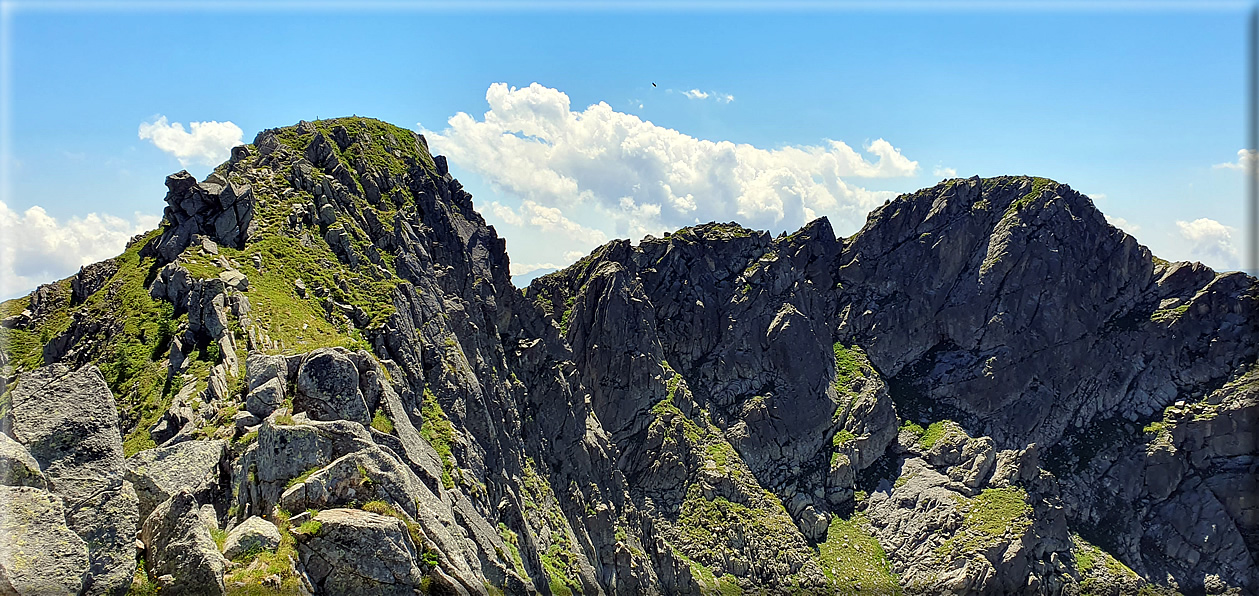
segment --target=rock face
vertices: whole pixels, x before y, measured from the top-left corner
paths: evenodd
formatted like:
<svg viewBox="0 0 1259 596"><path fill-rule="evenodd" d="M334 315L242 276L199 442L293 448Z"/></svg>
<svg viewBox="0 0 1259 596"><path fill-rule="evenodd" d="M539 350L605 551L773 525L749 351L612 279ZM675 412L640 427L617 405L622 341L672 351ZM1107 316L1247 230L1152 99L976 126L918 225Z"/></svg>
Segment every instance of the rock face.
<svg viewBox="0 0 1259 596"><path fill-rule="evenodd" d="M130 584L135 566L134 536L138 525L137 496L130 483L124 480L125 463L114 396L94 365L75 370L55 364L20 376L11 394L12 410L0 423L2 429L24 447L38 464L50 491L63 500L66 524L88 545L89 573L82 591L88 594L111 594L124 592Z"/></svg>
<svg viewBox="0 0 1259 596"><path fill-rule="evenodd" d="M327 509L314 516L314 529L297 534L302 561L312 581L323 594L414 594L420 586L423 576L416 564L418 554L404 523L394 518L354 509Z"/></svg>
<svg viewBox="0 0 1259 596"><path fill-rule="evenodd" d="M505 244L475 211L471 197L421 136L371 119L345 118L264 131L201 182L182 172L169 177L165 226L139 239L110 265L87 267L72 281L40 287L0 328L53 338L36 348L16 341L3 362L50 362L51 366L18 374L0 440L0 477L32 499L64 499L64 525L86 543L85 586L124 568L107 554L126 547L142 512L146 575L166 593L259 584L284 593L709 594L759 591L1006 594L1255 593L1258 545L1255 424L1259 423L1259 284L1251 277L1156 259L1066 185L1031 177L955 179L887 202L850 238L838 238L824 218L778 238L731 223L699 225L638 243L613 240L566 269L538 278L523 293L511 283ZM211 528L227 530L228 565L213 544Z"/></svg>
<svg viewBox="0 0 1259 596"><path fill-rule="evenodd" d="M0 486L0 532L4 537L5 544L0 547L0 593L25 595L58 594L78 594L83 587L89 568L87 548L82 539L67 527L61 498L33 487Z"/></svg>
<svg viewBox="0 0 1259 596"><path fill-rule="evenodd" d="M208 527L198 513L199 506L195 497L187 492L180 492L158 506L145 521L140 537L147 555L145 561L149 576L156 578L161 590L166 593L196 595L219 595L225 593L224 575L226 561L219 552Z"/></svg>
<svg viewBox="0 0 1259 596"><path fill-rule="evenodd" d="M153 449L139 453L128 460L126 477L133 485L139 498L139 514L142 519L146 519L156 506L182 491L190 492L199 503L215 506L222 511L226 511L226 491L230 481L226 455L226 441L187 441L173 446Z"/></svg>

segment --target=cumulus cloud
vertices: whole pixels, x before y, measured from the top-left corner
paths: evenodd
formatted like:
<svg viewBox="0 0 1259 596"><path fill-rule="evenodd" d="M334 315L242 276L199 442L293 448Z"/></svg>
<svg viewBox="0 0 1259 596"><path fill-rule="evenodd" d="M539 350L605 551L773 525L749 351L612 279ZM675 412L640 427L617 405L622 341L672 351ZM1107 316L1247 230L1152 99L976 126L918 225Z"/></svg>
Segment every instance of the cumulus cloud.
<svg viewBox="0 0 1259 596"><path fill-rule="evenodd" d="M224 122L211 121L203 122L190 122L187 132L181 123L168 123L167 118L160 115L151 122L141 123L139 127L139 139L150 141L159 149L176 157L182 165L186 167L191 164L214 166L228 158L232 147L242 144L243 132L239 127L230 121Z"/></svg>
<svg viewBox="0 0 1259 596"><path fill-rule="evenodd" d="M933 176L946 179L951 178L957 178L957 170L953 168L948 167L936 166L933 170Z"/></svg>
<svg viewBox="0 0 1259 596"><path fill-rule="evenodd" d="M1255 161L1257 154L1255 150L1241 149L1237 151L1237 160L1234 162L1228 162L1216 164L1212 166L1215 169L1222 169L1245 170Z"/></svg>
<svg viewBox="0 0 1259 596"><path fill-rule="evenodd" d="M451 157L452 161L483 176L496 190L521 200L519 208L492 203L488 211L504 223L530 226L587 243L613 236L636 238L700 222L736 220L751 227L774 230L794 229L819 215L830 215L837 228L857 229L870 209L896 194L890 191L871 191L847 182L846 178L881 178L914 176L920 167L882 137L863 145L864 155L842 141L826 140L817 146L791 146L769 149L723 141L703 140L616 110L602 102L574 111L566 93L536 83L521 89L496 82L485 93L489 109L480 119L466 113L455 114L440 133L420 127L433 147ZM588 215L588 222L574 213Z"/></svg>
<svg viewBox="0 0 1259 596"><path fill-rule="evenodd" d="M1134 235L1141 230L1139 225L1132 223L1121 217L1106 215L1104 215L1106 221L1113 226L1122 230L1130 235ZM1088 195L1094 199L1098 198L1098 195Z"/></svg>
<svg viewBox="0 0 1259 596"><path fill-rule="evenodd" d="M1233 238L1238 233L1236 229L1209 218L1200 218L1191 222L1181 221L1176 222L1180 237L1189 243L1190 256L1208 265L1220 269L1237 269L1239 261L1239 252Z"/></svg>
<svg viewBox="0 0 1259 596"><path fill-rule="evenodd" d="M0 201L0 297L6 298L30 292L38 284L70 275L81 266L116 256L124 250L127 241L137 234L153 229L160 223L160 216L137 213L130 220L110 215L92 213L82 217L74 217L62 222L50 216L42 207L34 206L19 214Z"/></svg>
<svg viewBox="0 0 1259 596"><path fill-rule="evenodd" d="M689 98L694 99L705 99L709 97L709 94L698 89L691 89L682 93Z"/></svg>
<svg viewBox="0 0 1259 596"><path fill-rule="evenodd" d="M609 239L602 231L583 226L565 217L560 209L541 205L531 200L524 200L519 209L514 210L510 207L497 202L491 203L491 212L506 223L519 226L527 224L545 233L558 235L562 237L574 240L583 245L594 246L605 242Z"/></svg>

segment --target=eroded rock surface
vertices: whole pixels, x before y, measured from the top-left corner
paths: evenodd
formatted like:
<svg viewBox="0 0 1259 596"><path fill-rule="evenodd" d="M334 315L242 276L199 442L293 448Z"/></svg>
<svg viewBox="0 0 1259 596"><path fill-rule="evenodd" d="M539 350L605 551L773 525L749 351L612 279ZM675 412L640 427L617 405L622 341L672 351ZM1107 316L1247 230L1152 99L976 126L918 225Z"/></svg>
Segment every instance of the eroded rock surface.
<svg viewBox="0 0 1259 596"><path fill-rule="evenodd" d="M136 510L148 512L143 533L149 581L172 591L256 584L282 592L703 594L785 588L813 592L1047 594L1256 591L1255 402L1259 286L1248 276L1162 260L1106 221L1087 197L1050 180L1026 177L956 179L888 201L851 237L839 238L824 217L779 238L733 224L702 224L636 243L614 240L567 268L537 279L523 293L511 283L506 244L475 210L471 197L420 135L368 119L345 118L264 131L201 182L184 172L169 176L165 226L137 240L113 262L37 290L2 326L50 338L37 351L50 368L18 371L0 455L8 482L64 499L65 525L83 537L90 568L126 570L107 561L104 547L134 535ZM229 530L230 569L213 544L211 528ZM0 364L38 361L33 352L9 355Z"/></svg>

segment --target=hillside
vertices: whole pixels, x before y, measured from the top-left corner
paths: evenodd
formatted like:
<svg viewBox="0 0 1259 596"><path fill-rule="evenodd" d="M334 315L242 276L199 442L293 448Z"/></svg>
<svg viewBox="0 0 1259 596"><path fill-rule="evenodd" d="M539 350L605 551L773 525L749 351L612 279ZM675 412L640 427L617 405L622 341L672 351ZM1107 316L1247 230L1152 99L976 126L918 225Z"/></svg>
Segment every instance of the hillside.
<svg viewBox="0 0 1259 596"><path fill-rule="evenodd" d="M1259 282L1248 276L1162 260L1107 221L1086 196L1052 180L1020 176L950 180L885 203L851 238L837 238L824 217L779 238L732 223L698 225L636 243L613 240L570 267L513 287L505 244L421 135L357 116L265 130L200 182L184 171L168 176L163 227L133 239L123 254L0 306L0 533L0 593L324 594L815 593L1259 594L1259 481L1254 468L1259 407Z"/></svg>

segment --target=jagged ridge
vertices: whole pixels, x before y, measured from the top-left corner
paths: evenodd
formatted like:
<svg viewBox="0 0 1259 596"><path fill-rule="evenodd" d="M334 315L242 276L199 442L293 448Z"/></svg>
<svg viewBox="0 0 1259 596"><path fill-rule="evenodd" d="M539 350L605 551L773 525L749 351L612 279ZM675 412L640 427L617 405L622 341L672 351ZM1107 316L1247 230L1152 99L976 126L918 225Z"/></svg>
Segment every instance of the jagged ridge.
<svg viewBox="0 0 1259 596"><path fill-rule="evenodd" d="M250 567L228 570L224 590L271 575L280 590L389 592L407 586L458 591L676 593L792 586L807 590L962 590L988 592L1136 591L1150 580L1189 592L1231 586L1253 591L1255 528L1245 498L1230 493L1256 451L1243 423L1255 413L1255 280L1194 265L1157 262L1136 241L1108 225L1086 197L1052 181L1024 177L954 180L888 202L855 237L838 240L824 218L779 239L732 224L707 224L632 245L616 240L520 293L510 283L504 245L419 135L371 119L347 118L264 131L203 182L173 174L164 228L136 239L122 256L4 305L6 357L14 373L57 361L75 368L97 364L121 414L130 471L154 581L171 549L162 528L201 528L185 519L196 503L213 506L215 527L265 515L282 537ZM17 430L33 419L28 376L6 373L5 416ZM393 545L366 571L355 545ZM1119 482L1129 491L1116 502L1098 498L1098 482ZM211 570L218 553L198 552Z"/></svg>

